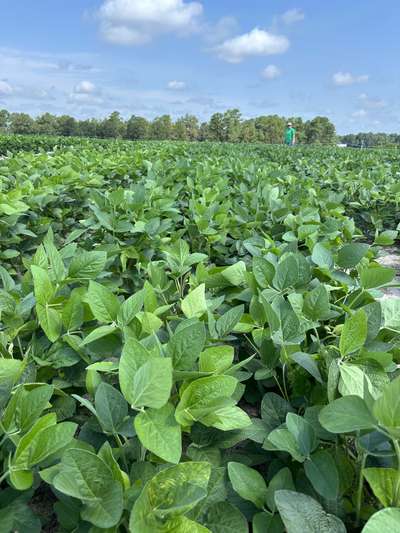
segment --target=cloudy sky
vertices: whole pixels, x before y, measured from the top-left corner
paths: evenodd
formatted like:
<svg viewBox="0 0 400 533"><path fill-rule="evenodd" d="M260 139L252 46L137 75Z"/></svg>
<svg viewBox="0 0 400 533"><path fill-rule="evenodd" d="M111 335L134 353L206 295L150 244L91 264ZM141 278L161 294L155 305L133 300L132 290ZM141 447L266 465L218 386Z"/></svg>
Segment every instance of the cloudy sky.
<svg viewBox="0 0 400 533"><path fill-rule="evenodd" d="M151 118L167 112L175 117L190 112L205 120L213 113L237 106L245 117L267 114L299 115L307 119L318 114L329 116L340 133L355 131L400 131L400 41L399 36L400 0L336 0L331 2L318 0L72 0L0 0L1 27L0 38L0 106L13 111L67 113L78 117L103 116L116 109L126 116L137 114Z"/></svg>

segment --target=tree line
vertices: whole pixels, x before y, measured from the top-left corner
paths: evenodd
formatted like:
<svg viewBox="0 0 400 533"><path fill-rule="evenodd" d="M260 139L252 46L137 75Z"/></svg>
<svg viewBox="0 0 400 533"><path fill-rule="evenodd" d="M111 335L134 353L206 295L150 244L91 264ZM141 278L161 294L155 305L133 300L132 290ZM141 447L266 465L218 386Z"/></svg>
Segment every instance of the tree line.
<svg viewBox="0 0 400 533"><path fill-rule="evenodd" d="M35 118L26 113L11 113L6 110L0 110L0 132L14 134L34 134L110 138L121 138L133 140L169 140L239 142L259 142L271 144L282 143L285 126L289 119L297 130L297 142L305 144L331 144L337 141L335 127L326 117L318 116L305 122L299 117L283 117L276 115L261 116L244 120L239 109L229 109L223 113L214 113L208 122L201 122L193 115L187 114L173 121L170 115L166 114L150 120L140 116L133 115L125 121L116 110L104 119L93 118L80 120L68 115L57 116L46 112Z"/></svg>
<svg viewBox="0 0 400 533"><path fill-rule="evenodd" d="M348 146L363 147L367 148L372 147L396 146L400 146L400 134L394 133L378 133L368 132L366 133L348 134L340 137L340 142L347 144Z"/></svg>

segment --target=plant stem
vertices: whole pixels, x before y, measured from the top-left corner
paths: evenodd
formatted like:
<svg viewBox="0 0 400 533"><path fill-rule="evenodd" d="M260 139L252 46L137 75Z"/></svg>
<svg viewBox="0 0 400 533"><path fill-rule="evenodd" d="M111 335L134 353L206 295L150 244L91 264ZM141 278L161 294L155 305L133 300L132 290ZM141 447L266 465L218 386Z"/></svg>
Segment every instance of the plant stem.
<svg viewBox="0 0 400 533"><path fill-rule="evenodd" d="M356 497L356 527L360 526L359 525L361 509L363 492L363 470L365 467L366 460L367 456L364 452L361 456L360 466L359 473L358 485Z"/></svg>
<svg viewBox="0 0 400 533"><path fill-rule="evenodd" d="M400 447L399 443L396 439L392 439L392 440L396 454L397 460L397 476L394 494L394 498L393 505L397 507L400 495Z"/></svg>
<svg viewBox="0 0 400 533"><path fill-rule="evenodd" d="M285 373L286 367L286 363L284 363L282 367L282 374L283 386L285 395L285 399L289 402L289 398L287 390L286 381Z"/></svg>
<svg viewBox="0 0 400 533"><path fill-rule="evenodd" d="M140 457L140 461L143 462L145 461L146 453L147 451L145 447L141 445Z"/></svg>
<svg viewBox="0 0 400 533"><path fill-rule="evenodd" d="M127 474L129 474L129 470L128 465L126 459L125 452L122 441L121 440L118 434L115 433L114 436L121 454L121 458L125 469Z"/></svg>
<svg viewBox="0 0 400 533"><path fill-rule="evenodd" d="M10 472L8 469L0 478L0 486L1 484L7 477L10 473Z"/></svg>

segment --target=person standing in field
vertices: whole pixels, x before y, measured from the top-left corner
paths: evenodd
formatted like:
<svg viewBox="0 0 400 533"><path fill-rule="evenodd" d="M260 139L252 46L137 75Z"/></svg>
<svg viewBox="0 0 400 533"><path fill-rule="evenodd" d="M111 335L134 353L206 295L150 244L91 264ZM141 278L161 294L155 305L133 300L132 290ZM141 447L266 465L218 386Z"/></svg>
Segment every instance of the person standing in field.
<svg viewBox="0 0 400 533"><path fill-rule="evenodd" d="M285 131L284 137L284 141L285 145L290 146L294 146L295 142L296 132L291 122L288 122Z"/></svg>

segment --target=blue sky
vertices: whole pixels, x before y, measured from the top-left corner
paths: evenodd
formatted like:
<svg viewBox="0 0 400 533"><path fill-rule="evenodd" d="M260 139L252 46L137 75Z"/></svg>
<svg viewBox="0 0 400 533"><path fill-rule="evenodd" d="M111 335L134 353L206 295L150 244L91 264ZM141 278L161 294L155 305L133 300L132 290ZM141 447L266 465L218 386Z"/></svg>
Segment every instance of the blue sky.
<svg viewBox="0 0 400 533"><path fill-rule="evenodd" d="M307 119L319 114L328 116L336 125L339 133L358 131L400 131L400 41L399 36L400 0L336 0L331 2L318 0L55 0L0 0L0 106L13 111L67 113L78 117L103 116L117 109L125 116L137 114L152 118L166 112L176 117L187 112L195 114L204 121L214 112L237 106L246 118L263 114L299 115Z"/></svg>

